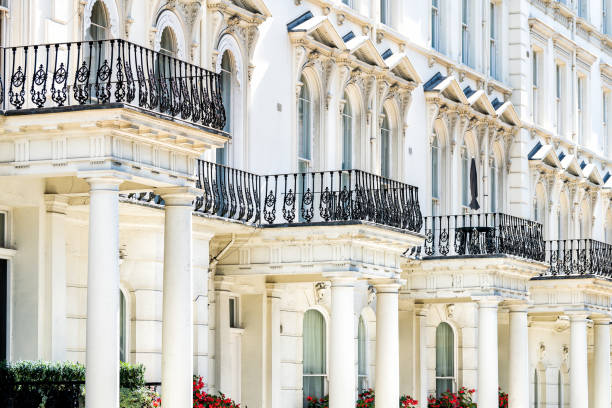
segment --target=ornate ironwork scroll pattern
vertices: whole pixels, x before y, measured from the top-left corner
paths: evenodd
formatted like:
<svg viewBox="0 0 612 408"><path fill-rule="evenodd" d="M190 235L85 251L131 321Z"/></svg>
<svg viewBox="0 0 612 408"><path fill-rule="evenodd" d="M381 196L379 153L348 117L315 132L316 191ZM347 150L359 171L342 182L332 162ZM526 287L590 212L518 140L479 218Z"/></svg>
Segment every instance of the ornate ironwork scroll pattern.
<svg viewBox="0 0 612 408"><path fill-rule="evenodd" d="M427 256L465 256L490 255L511 255L543 262L545 255L542 233L542 225L536 222L500 213L482 213L480 214L450 215L426 217L424 221L426 238L422 252Z"/></svg>
<svg viewBox="0 0 612 408"><path fill-rule="evenodd" d="M608 278L612 278L612 245L591 239L570 239L566 240L556 240L546 241L546 263L550 266L543 276L580 276L584 275L593 276L600 276Z"/></svg>
<svg viewBox="0 0 612 408"><path fill-rule="evenodd" d="M2 79L0 83L0 102L4 111L27 109L40 109L80 105L133 104L140 108L202 126L219 130L223 129L226 119L222 98L221 86L218 74L178 59L120 39L110 39L99 41L73 42L2 48ZM30 95L26 99L26 90Z"/></svg>

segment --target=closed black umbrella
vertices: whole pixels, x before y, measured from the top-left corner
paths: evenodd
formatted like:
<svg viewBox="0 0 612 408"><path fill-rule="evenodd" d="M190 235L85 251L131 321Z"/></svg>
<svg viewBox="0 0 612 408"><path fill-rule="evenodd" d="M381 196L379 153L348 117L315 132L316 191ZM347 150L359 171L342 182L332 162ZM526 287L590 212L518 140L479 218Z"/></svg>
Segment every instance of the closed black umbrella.
<svg viewBox="0 0 612 408"><path fill-rule="evenodd" d="M470 175L471 201L468 207L473 210L478 210L480 207L477 200L478 194L478 181L477 176L476 163L473 157L471 161Z"/></svg>

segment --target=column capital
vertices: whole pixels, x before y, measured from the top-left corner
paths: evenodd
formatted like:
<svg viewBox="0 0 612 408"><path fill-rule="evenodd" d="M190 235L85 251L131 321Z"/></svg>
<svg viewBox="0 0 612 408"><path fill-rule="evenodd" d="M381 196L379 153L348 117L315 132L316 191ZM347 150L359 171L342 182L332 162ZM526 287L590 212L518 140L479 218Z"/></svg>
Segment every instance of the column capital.
<svg viewBox="0 0 612 408"><path fill-rule="evenodd" d="M78 172L77 177L85 180L90 186L90 191L101 190L105 190L118 191L119 185L125 181L130 179L130 176L117 171L107 170L109 171L96 171Z"/></svg>
<svg viewBox="0 0 612 408"><path fill-rule="evenodd" d="M482 297L475 297L474 299L477 303L480 309L481 308L490 308L497 309L501 300L501 298L496 296L484 296Z"/></svg>
<svg viewBox="0 0 612 408"><path fill-rule="evenodd" d="M323 277L327 279L331 282L331 287L354 287L357 281L357 277L354 273L350 272L332 272L330 273L324 273Z"/></svg>
<svg viewBox="0 0 612 408"><path fill-rule="evenodd" d="M507 303L506 306L510 313L527 313L529 308L529 305L525 302L510 302L512 303Z"/></svg>
<svg viewBox="0 0 612 408"><path fill-rule="evenodd" d="M591 316L591 320L593 321L595 325L610 325L612 318L609 316L604 315L600 315L598 316Z"/></svg>
<svg viewBox="0 0 612 408"><path fill-rule="evenodd" d="M407 281L397 278L393 278L391 279L375 279L369 280L369 284L370 284L376 288L376 293L379 294L388 293L399 294L399 290Z"/></svg>
<svg viewBox="0 0 612 408"><path fill-rule="evenodd" d="M266 284L266 293L268 298L273 298L280 299L282 294L282 290L279 286L278 284L271 283L267 283L269 284Z"/></svg>
<svg viewBox="0 0 612 408"><path fill-rule="evenodd" d="M425 304L419 303L421 304L415 304L414 306L416 315L419 317L427 317L429 310L430 305L429 304Z"/></svg>
<svg viewBox="0 0 612 408"><path fill-rule="evenodd" d="M45 194L44 199L47 213L55 213L65 215L67 211L69 204L69 197L61 195L55 194Z"/></svg>
<svg viewBox="0 0 612 408"><path fill-rule="evenodd" d="M164 200L167 206L192 206L194 198L202 193L202 190L193 187L183 186L178 187L166 187L154 189L154 193L161 196Z"/></svg>
<svg viewBox="0 0 612 408"><path fill-rule="evenodd" d="M570 320L571 323L576 322L584 322L586 323L590 313L586 311L566 311L565 314L569 316Z"/></svg>

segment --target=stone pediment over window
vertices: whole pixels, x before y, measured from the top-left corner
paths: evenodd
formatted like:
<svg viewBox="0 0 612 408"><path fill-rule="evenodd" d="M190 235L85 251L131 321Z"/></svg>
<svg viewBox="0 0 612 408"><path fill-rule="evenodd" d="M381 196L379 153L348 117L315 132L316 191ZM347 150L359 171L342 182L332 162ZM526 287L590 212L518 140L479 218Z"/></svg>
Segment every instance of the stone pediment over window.
<svg viewBox="0 0 612 408"><path fill-rule="evenodd" d="M494 115L496 114L495 110L486 96L485 92L482 89L474 91L469 86L463 90L468 100L468 102L472 107L472 108L481 113L487 115Z"/></svg>
<svg viewBox="0 0 612 408"><path fill-rule="evenodd" d="M457 103L468 104L468 100L461 88L459 83L453 75L445 76L438 72L428 81L424 85L424 92L431 95L440 94L446 98Z"/></svg>
<svg viewBox="0 0 612 408"><path fill-rule="evenodd" d="M513 105L510 101L502 102L495 98L491 103L498 117L502 119L505 123L516 126L520 126L521 121Z"/></svg>
<svg viewBox="0 0 612 408"><path fill-rule="evenodd" d="M600 186L603 184L603 180L596 166L592 163L588 163L588 164L583 162L584 166L581 164L583 174L585 178L586 178L593 184Z"/></svg>
<svg viewBox="0 0 612 408"><path fill-rule="evenodd" d="M342 50L346 49L345 44L342 38L338 33L327 16L315 16L309 11L287 24L287 28L293 37L307 36L320 43L332 48Z"/></svg>
<svg viewBox="0 0 612 408"><path fill-rule="evenodd" d="M343 37L343 39L350 54L352 54L361 61L371 65L375 65L379 67L387 67L382 57L369 37L365 35L361 36L357 36L351 31Z"/></svg>
<svg viewBox="0 0 612 408"><path fill-rule="evenodd" d="M256 14L261 14L265 16L272 16L269 10L265 4L263 0L232 0L234 4Z"/></svg>
<svg viewBox="0 0 612 408"><path fill-rule="evenodd" d="M389 55L390 51L388 51L383 54L384 61L389 70L398 76L406 80L418 83L422 82L421 78L416 70L405 53L401 52ZM386 59L384 55L388 55Z"/></svg>
<svg viewBox="0 0 612 408"><path fill-rule="evenodd" d="M561 163L561 167L569 174L576 177L583 178L584 176L581 168L576 159L576 156L572 154L567 154L561 153L559 158Z"/></svg>
<svg viewBox="0 0 612 408"><path fill-rule="evenodd" d="M553 146L548 144L544 145L540 142L538 142L528 155L528 160L537 163L542 163L550 167L559 169L561 168L561 164Z"/></svg>

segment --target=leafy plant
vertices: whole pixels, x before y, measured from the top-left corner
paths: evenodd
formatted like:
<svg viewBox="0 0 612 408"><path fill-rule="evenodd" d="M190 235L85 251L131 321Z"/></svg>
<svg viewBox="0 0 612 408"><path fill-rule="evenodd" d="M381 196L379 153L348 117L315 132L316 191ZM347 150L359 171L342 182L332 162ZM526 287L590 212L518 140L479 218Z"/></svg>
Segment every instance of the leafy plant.
<svg viewBox="0 0 612 408"><path fill-rule="evenodd" d="M375 394L374 390L370 388L359 394L356 403L356 408L375 408ZM329 397L317 398L309 396L308 395L307 400L308 403L307 408L329 408ZM409 396L401 396L399 402L399 408L413 408L418 405L418 401L413 399Z"/></svg>
<svg viewBox="0 0 612 408"><path fill-rule="evenodd" d="M159 406L159 398L158 394L146 387L140 387L135 389L121 388L120 393L120 408L150 408Z"/></svg>

